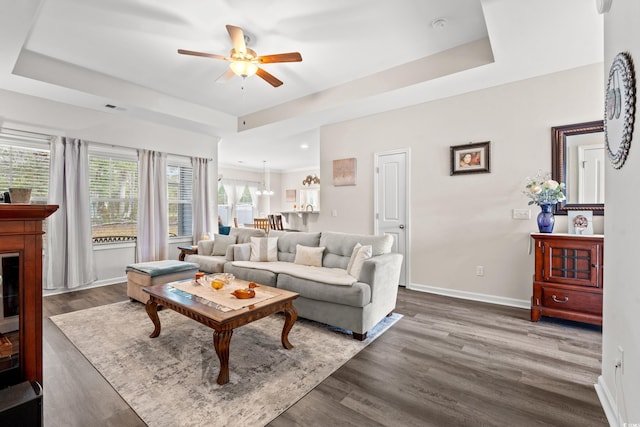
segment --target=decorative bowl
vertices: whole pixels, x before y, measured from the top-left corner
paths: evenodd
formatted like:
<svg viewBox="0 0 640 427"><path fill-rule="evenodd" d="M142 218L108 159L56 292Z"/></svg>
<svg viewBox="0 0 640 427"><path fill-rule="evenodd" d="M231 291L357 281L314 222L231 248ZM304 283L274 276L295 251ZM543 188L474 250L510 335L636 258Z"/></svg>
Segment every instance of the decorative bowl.
<svg viewBox="0 0 640 427"><path fill-rule="evenodd" d="M240 299L245 299L254 298L255 296L255 291L252 289L246 288L248 289L238 289L230 293L233 295L237 298Z"/></svg>
<svg viewBox="0 0 640 427"><path fill-rule="evenodd" d="M223 284L228 284L232 282L235 278L234 274L228 273L219 273L214 275L213 276L213 280L215 280L225 283Z"/></svg>

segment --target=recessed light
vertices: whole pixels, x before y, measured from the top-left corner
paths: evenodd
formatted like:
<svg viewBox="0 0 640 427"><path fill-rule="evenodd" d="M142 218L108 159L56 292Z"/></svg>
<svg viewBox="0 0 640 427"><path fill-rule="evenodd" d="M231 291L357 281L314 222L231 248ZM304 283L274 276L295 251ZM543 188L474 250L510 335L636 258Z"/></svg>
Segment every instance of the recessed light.
<svg viewBox="0 0 640 427"><path fill-rule="evenodd" d="M300 147L302 149L308 149L309 147L309 145L305 143L306 144L301 144Z"/></svg>

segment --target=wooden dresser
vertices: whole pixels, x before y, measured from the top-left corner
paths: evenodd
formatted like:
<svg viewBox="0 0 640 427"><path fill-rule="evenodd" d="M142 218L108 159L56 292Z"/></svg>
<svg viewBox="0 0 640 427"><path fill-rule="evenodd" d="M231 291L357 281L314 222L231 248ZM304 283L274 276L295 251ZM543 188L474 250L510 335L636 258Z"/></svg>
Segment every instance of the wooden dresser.
<svg viewBox="0 0 640 427"><path fill-rule="evenodd" d="M603 255L604 235L588 235L531 233L535 248L535 270L531 308L531 321L537 322L542 315L601 325L602 321L603 286Z"/></svg>

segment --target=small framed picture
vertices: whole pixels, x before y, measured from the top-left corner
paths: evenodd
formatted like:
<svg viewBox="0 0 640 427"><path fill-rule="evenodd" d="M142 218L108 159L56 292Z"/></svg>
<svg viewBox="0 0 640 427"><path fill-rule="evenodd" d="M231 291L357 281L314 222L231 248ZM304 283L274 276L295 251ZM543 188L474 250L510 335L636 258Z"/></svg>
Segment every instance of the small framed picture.
<svg viewBox="0 0 640 427"><path fill-rule="evenodd" d="M285 192L286 202L291 203L293 202L294 204L296 201L296 190L294 189L287 189Z"/></svg>
<svg viewBox="0 0 640 427"><path fill-rule="evenodd" d="M356 185L356 158L346 158L346 159L333 160L333 186L347 186Z"/></svg>
<svg viewBox="0 0 640 427"><path fill-rule="evenodd" d="M490 141L485 142L473 143L450 147L450 175L481 173L490 173Z"/></svg>
<svg viewBox="0 0 640 427"><path fill-rule="evenodd" d="M592 211L570 210L568 212L568 234L588 235L592 235L593 233L592 217L593 213Z"/></svg>

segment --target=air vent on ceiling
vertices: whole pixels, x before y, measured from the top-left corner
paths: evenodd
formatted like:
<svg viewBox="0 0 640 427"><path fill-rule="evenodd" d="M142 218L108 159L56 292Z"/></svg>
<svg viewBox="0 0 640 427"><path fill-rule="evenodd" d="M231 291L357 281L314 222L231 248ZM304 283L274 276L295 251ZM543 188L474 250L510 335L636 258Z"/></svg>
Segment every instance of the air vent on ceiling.
<svg viewBox="0 0 640 427"><path fill-rule="evenodd" d="M126 111L126 109L122 107L119 107L115 105L111 104L104 104L105 108L111 109L119 111Z"/></svg>

